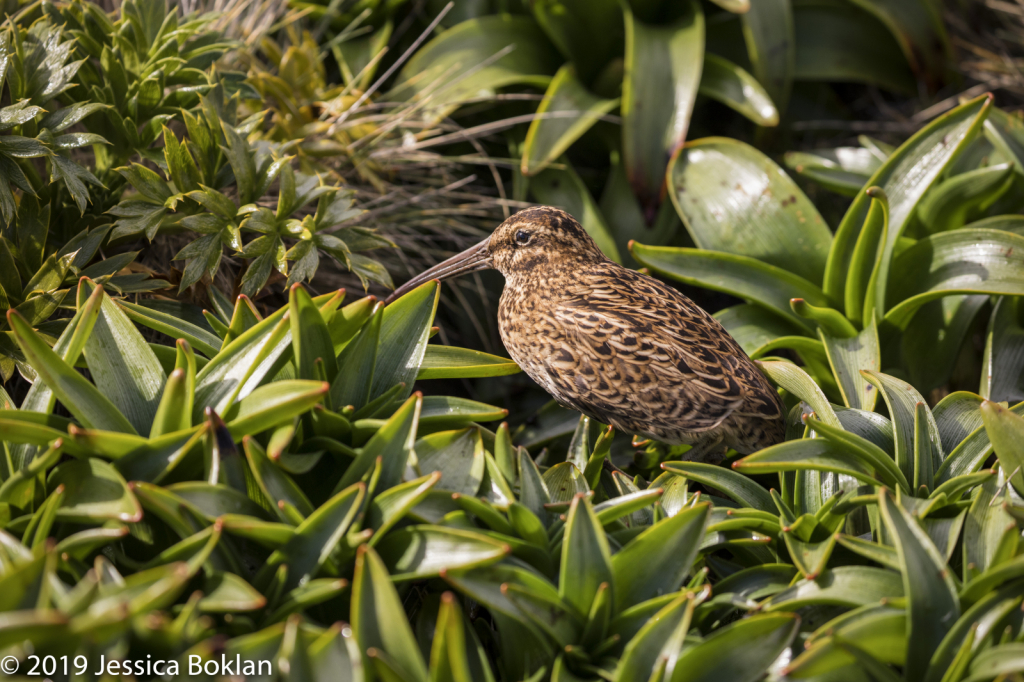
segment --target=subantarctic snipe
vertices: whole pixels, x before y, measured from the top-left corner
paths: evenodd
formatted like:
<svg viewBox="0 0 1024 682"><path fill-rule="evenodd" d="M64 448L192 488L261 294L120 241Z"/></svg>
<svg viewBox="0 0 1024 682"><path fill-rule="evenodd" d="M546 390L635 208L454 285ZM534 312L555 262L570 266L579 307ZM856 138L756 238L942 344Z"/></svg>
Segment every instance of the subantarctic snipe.
<svg viewBox="0 0 1024 682"><path fill-rule="evenodd" d="M579 223L566 212L550 207L533 207L515 214L500 225L489 238L410 280L391 295L388 302L430 279L442 280L473 271L495 268L506 278L498 312L501 337L512 359L561 404L626 433L648 437L669 444L692 444L692 457L701 457L724 444L746 455L784 439L784 409L777 393L728 332L710 315L669 285L608 260Z"/></svg>

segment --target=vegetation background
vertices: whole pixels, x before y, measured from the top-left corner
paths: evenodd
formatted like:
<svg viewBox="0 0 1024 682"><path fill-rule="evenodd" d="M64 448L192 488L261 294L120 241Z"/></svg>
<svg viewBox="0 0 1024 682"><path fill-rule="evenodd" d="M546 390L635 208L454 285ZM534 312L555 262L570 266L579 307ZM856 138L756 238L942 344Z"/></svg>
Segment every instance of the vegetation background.
<svg viewBox="0 0 1024 682"><path fill-rule="evenodd" d="M0 469L0 654L13 656L26 680L34 659L50 679L93 679L97 660L272 659L274 679L433 680L1009 680L1024 676L1024 117L1024 4L999 0L454 0L259 0L4 2L0 63ZM571 211L612 259L670 281L714 314L777 385L789 409L787 442L716 466L687 461L686 448L638 441L557 406L506 358L494 324L501 277L485 272L443 286L428 283L384 308L377 302L398 282L481 239L506 216L535 202Z"/></svg>

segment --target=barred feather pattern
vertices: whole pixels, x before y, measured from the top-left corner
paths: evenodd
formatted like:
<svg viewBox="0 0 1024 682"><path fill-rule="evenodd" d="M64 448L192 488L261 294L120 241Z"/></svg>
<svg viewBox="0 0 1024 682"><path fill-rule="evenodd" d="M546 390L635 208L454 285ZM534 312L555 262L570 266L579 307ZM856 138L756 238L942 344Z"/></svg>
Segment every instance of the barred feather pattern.
<svg viewBox="0 0 1024 682"><path fill-rule="evenodd" d="M499 327L507 351L525 372L564 406L628 433L649 437L670 444L696 444L719 441L745 455L784 439L784 408L776 391L738 344L714 318L675 289L658 280L608 261L574 218L556 209L541 207L520 212L500 227L491 238L490 249L494 264L507 277L499 308ZM521 230L530 232L532 249L515 244L515 234Z"/></svg>

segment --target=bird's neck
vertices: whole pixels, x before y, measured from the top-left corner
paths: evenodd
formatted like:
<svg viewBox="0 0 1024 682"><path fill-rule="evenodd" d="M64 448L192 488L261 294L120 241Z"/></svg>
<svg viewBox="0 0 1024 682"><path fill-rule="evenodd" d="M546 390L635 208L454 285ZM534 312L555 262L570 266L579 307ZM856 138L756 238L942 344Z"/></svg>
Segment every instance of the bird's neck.
<svg viewBox="0 0 1024 682"><path fill-rule="evenodd" d="M505 290L514 289L551 299L556 299L563 295L568 289L578 285L580 276L592 269L592 264L581 262L560 263L557 267L548 266L519 270L505 274L506 283Z"/></svg>

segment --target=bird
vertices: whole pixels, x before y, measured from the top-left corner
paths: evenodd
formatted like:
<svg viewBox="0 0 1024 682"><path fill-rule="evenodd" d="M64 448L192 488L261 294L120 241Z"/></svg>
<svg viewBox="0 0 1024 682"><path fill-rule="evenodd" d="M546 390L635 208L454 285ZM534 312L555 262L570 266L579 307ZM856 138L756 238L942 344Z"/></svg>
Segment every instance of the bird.
<svg viewBox="0 0 1024 682"><path fill-rule="evenodd" d="M717 320L676 289L659 280L609 260L576 219L558 207L534 206L513 214L480 243L412 278L386 298L385 305L430 280L445 280L473 271L496 269L506 278L498 309L499 334L511 358L561 405L626 433L672 445L691 445L684 458L701 461L720 460L728 447L747 455L784 440L785 409L777 391L735 340Z"/></svg>

